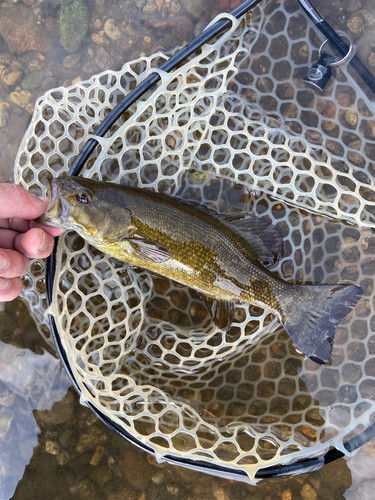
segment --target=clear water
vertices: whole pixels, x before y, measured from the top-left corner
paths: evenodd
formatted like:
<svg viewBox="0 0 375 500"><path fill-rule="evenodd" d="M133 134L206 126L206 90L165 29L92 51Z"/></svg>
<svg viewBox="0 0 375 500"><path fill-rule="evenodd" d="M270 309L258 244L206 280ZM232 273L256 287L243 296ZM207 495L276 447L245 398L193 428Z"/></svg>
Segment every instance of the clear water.
<svg viewBox="0 0 375 500"><path fill-rule="evenodd" d="M59 363L40 337L23 303L17 300L1 308L0 318L0 499L47 498L66 499L75 498L138 499L200 498L217 499L265 499L269 498L294 499L334 498L363 499L372 498L372 481L375 462L375 444L369 443L352 459L341 459L314 472L297 477L265 481L255 487L216 478L177 467L161 464L116 436L92 415L90 411L80 405ZM57 86L68 85L77 78L86 79L106 68L118 69L125 60L135 59L142 53L149 54L159 49L168 50L192 37L192 29L197 31L230 2L207 1L198 18L184 9L181 5L195 4L191 1L170 2L158 1L147 11L138 9L142 1L98 1L89 3L89 32L77 52L82 59L71 57L60 45L58 37L59 2L51 0L43 3L35 2L32 6L11 2L2 4L0 15L10 8L6 15L11 25L22 17L21 10L37 17L39 29L34 27L36 45L47 33L46 52L40 53L41 48L18 54L9 50L10 42L0 38L0 64L5 72L0 90L0 103L7 103L12 93L24 90L30 93L30 105L26 108L14 105L2 107L6 123L0 130L0 182L12 181L13 175L12 166L20 142L29 121L33 101L44 92L48 79ZM345 28L355 2L333 2L321 5L321 10L332 24ZM115 19L115 26L120 26L126 43L121 43L101 34L107 19ZM359 2L367 11L371 11L371 2ZM108 34L116 35L110 22L106 28ZM170 17L177 8L178 23ZM27 75L39 71L34 79ZM7 86L12 77L17 83Z"/></svg>

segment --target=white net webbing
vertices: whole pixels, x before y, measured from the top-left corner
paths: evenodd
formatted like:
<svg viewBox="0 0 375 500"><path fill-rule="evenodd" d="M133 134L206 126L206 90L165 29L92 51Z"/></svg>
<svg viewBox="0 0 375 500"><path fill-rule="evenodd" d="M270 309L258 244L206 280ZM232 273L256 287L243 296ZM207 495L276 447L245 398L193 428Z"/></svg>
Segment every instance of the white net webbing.
<svg viewBox="0 0 375 500"><path fill-rule="evenodd" d="M319 37L293 2L270 1L265 8L240 21L233 20L233 27L171 74L160 73L162 82L134 105L103 139L82 173L86 177L154 189L207 205L221 212L245 211L268 217L284 237L283 256L274 271L290 281L321 283L356 283L364 289L364 297L337 331L331 364L320 367L299 354L272 314L247 305L237 307L233 326L226 334L216 328L198 295L186 287L102 255L71 231L60 238L52 310L72 368L82 391L82 402L89 401L161 457L167 454L244 470L253 481L257 469L320 453L333 445L344 451L343 443L370 424L374 408L375 388L374 285L375 263L375 237L371 228L375 217L375 135L374 106L342 66L321 97L303 86L302 80L320 45ZM45 194L46 178L67 172L81 148L114 105L168 57L160 53L128 63L118 72L108 71L71 87L50 91L38 101L32 121L21 145L16 165L16 181L38 195ZM43 325L45 306L44 262L33 261L26 279L24 296Z"/></svg>

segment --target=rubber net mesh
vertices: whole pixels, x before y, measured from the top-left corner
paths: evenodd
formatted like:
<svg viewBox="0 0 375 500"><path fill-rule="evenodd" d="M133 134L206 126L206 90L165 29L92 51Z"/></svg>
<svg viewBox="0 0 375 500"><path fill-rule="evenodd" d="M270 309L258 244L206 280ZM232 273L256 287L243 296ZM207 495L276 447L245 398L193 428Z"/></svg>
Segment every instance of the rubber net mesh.
<svg viewBox="0 0 375 500"><path fill-rule="evenodd" d="M52 310L73 371L82 392L82 403L89 402L153 451L160 460L164 455L200 460L245 471L253 481L257 469L322 453L332 445L345 452L344 443L368 426L374 411L375 385L374 286L375 262L375 237L371 228L375 217L374 167L375 163L375 124L372 104L342 65L320 97L301 83L309 65L316 59L321 40L294 3L273 1L240 21L233 20L232 28L171 74L160 73L162 82L135 104L107 134L81 174L87 177L156 190L198 202L222 212L248 212L269 218L284 237L283 255L274 271L290 282L355 283L364 288L364 297L337 330L331 363L325 367L317 365L297 352L283 329L271 314L249 305L238 305L233 325L226 334L214 326L201 297L187 287L104 256L71 231L60 237ZM50 91L38 101L32 121L19 150L16 167L16 181L37 195L45 195L46 178L67 172L82 146L117 102L168 58L160 53L128 63L118 72L108 71L71 87ZM24 295L43 328L45 304L44 262L33 261L25 281Z"/></svg>

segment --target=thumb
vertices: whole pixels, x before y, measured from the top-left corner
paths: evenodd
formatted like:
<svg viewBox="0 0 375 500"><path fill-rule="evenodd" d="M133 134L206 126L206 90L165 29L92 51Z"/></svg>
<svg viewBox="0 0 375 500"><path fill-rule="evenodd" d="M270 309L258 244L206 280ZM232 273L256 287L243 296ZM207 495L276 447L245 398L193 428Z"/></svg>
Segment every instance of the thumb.
<svg viewBox="0 0 375 500"><path fill-rule="evenodd" d="M16 217L29 220L35 219L41 215L46 211L48 204L47 200L41 200L36 196L28 192L20 186L13 184L0 184L0 218L9 218Z"/></svg>

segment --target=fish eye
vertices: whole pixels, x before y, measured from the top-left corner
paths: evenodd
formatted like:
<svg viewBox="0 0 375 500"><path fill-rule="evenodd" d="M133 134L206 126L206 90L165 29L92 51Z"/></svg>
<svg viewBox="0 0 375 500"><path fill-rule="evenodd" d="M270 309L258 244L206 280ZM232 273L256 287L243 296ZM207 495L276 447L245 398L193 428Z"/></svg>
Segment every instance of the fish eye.
<svg viewBox="0 0 375 500"><path fill-rule="evenodd" d="M91 198L86 194L77 194L76 196L76 200L80 203L83 204L88 204L91 200Z"/></svg>

